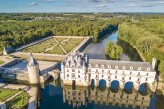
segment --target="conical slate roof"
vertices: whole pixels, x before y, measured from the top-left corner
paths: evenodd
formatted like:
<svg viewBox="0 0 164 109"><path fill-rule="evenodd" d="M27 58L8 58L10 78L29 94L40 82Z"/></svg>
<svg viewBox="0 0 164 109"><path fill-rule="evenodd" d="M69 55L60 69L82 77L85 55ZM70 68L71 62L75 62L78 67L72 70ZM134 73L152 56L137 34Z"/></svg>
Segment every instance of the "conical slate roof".
<svg viewBox="0 0 164 109"><path fill-rule="evenodd" d="M28 61L28 66L34 66L38 65L37 61L35 60L32 54L31 52L29 62Z"/></svg>

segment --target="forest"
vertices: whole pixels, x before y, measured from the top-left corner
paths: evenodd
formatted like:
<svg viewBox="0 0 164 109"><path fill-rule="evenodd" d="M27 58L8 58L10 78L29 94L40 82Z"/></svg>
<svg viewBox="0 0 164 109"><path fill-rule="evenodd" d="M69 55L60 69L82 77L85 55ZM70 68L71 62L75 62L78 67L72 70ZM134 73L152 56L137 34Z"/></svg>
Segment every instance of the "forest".
<svg viewBox="0 0 164 109"><path fill-rule="evenodd" d="M164 15L143 15L141 16L137 16L132 20L128 20L125 22L119 25L119 38L127 42L138 50L141 55L145 58L144 61L152 62L151 61L151 60L154 56L157 60L157 66L158 64L157 70L159 70L159 72L162 78L164 78L164 30L164 23L161 22L164 22Z"/></svg>
<svg viewBox="0 0 164 109"><path fill-rule="evenodd" d="M54 35L59 36L67 36L71 35L76 36L93 36L94 40L96 41L98 38L103 36L109 32L117 29L119 21L121 20L113 19L115 20L107 19L103 20L95 19L87 19L86 21L86 18L80 17L82 15L79 15L78 19L73 19L76 17L71 17L71 19L67 19L49 20L44 20L46 19L40 20L28 20L31 19L35 19L33 18L26 17L30 15L28 14L22 18L22 16L18 16L19 14L14 18L10 19L12 15L11 15L7 17L6 13L5 15L1 15L0 19L0 51L2 51L4 46L10 45L15 48L32 42L39 39ZM5 20L5 18L7 19L9 20ZM27 20L22 20L25 19Z"/></svg>

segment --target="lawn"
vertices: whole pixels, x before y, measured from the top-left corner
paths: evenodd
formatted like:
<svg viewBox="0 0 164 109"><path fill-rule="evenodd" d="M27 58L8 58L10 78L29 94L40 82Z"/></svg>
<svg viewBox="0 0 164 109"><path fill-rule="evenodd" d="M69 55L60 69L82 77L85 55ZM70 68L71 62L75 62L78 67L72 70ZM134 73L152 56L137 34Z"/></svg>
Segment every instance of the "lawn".
<svg viewBox="0 0 164 109"><path fill-rule="evenodd" d="M12 96L19 92L19 90L7 89L0 89L0 102L2 102L6 100Z"/></svg>
<svg viewBox="0 0 164 109"><path fill-rule="evenodd" d="M21 109L26 107L28 102L28 97L29 97L27 93L23 91L21 91L23 92L11 100L6 103L8 109Z"/></svg>
<svg viewBox="0 0 164 109"><path fill-rule="evenodd" d="M63 50L58 46L57 46L52 50L47 52L47 53L52 54L64 54Z"/></svg>
<svg viewBox="0 0 164 109"><path fill-rule="evenodd" d="M3 63L5 62L0 60L0 65L5 64Z"/></svg>

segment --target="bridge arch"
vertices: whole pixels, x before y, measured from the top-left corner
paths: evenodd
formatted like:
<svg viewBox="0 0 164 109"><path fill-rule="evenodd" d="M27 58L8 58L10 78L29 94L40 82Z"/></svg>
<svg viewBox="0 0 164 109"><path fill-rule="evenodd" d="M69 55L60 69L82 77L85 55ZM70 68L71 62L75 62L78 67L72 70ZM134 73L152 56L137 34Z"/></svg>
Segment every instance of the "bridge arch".
<svg viewBox="0 0 164 109"><path fill-rule="evenodd" d="M113 80L112 82L111 80L110 88L112 92L117 93L119 91L120 85L119 81L117 80Z"/></svg>
<svg viewBox="0 0 164 109"><path fill-rule="evenodd" d="M134 83L132 81L128 81L124 83L124 89L125 93L129 94L133 92L134 87Z"/></svg>
<svg viewBox="0 0 164 109"><path fill-rule="evenodd" d="M100 79L98 85L100 89L105 89L107 85L107 80L103 79Z"/></svg>
<svg viewBox="0 0 164 109"><path fill-rule="evenodd" d="M152 90L151 89L151 85L149 83L145 82L144 82L140 84L139 87L139 93L144 96L148 95Z"/></svg>

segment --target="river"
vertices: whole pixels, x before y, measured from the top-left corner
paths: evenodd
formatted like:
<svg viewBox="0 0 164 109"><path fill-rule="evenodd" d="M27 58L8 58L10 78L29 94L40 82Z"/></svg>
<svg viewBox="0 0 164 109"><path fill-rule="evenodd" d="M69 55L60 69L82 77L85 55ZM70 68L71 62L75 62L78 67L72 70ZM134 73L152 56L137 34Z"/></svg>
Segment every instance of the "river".
<svg viewBox="0 0 164 109"><path fill-rule="evenodd" d="M144 109L164 109L164 104L161 102L164 100L163 96L152 93L147 89L145 85L144 85L140 87L140 91L137 91L132 88L130 84L124 87L127 88L124 90L117 88L117 83L111 84L111 88L104 88L89 86L91 87L76 87L75 89L70 86L63 86L60 84L60 80L55 80L57 81L53 81L49 84L44 86L42 92L41 91L42 99L40 103L39 109L76 109L74 108L83 109ZM118 31L115 32L103 38L100 42L94 43L89 44L84 51L89 57L89 58L100 59L108 59L105 55L105 47L107 42L110 41L114 42L114 43L123 47L123 53L120 57L121 60L127 61L131 60L132 61L141 61L141 60L135 49L133 48L128 44L120 40L118 40Z"/></svg>

